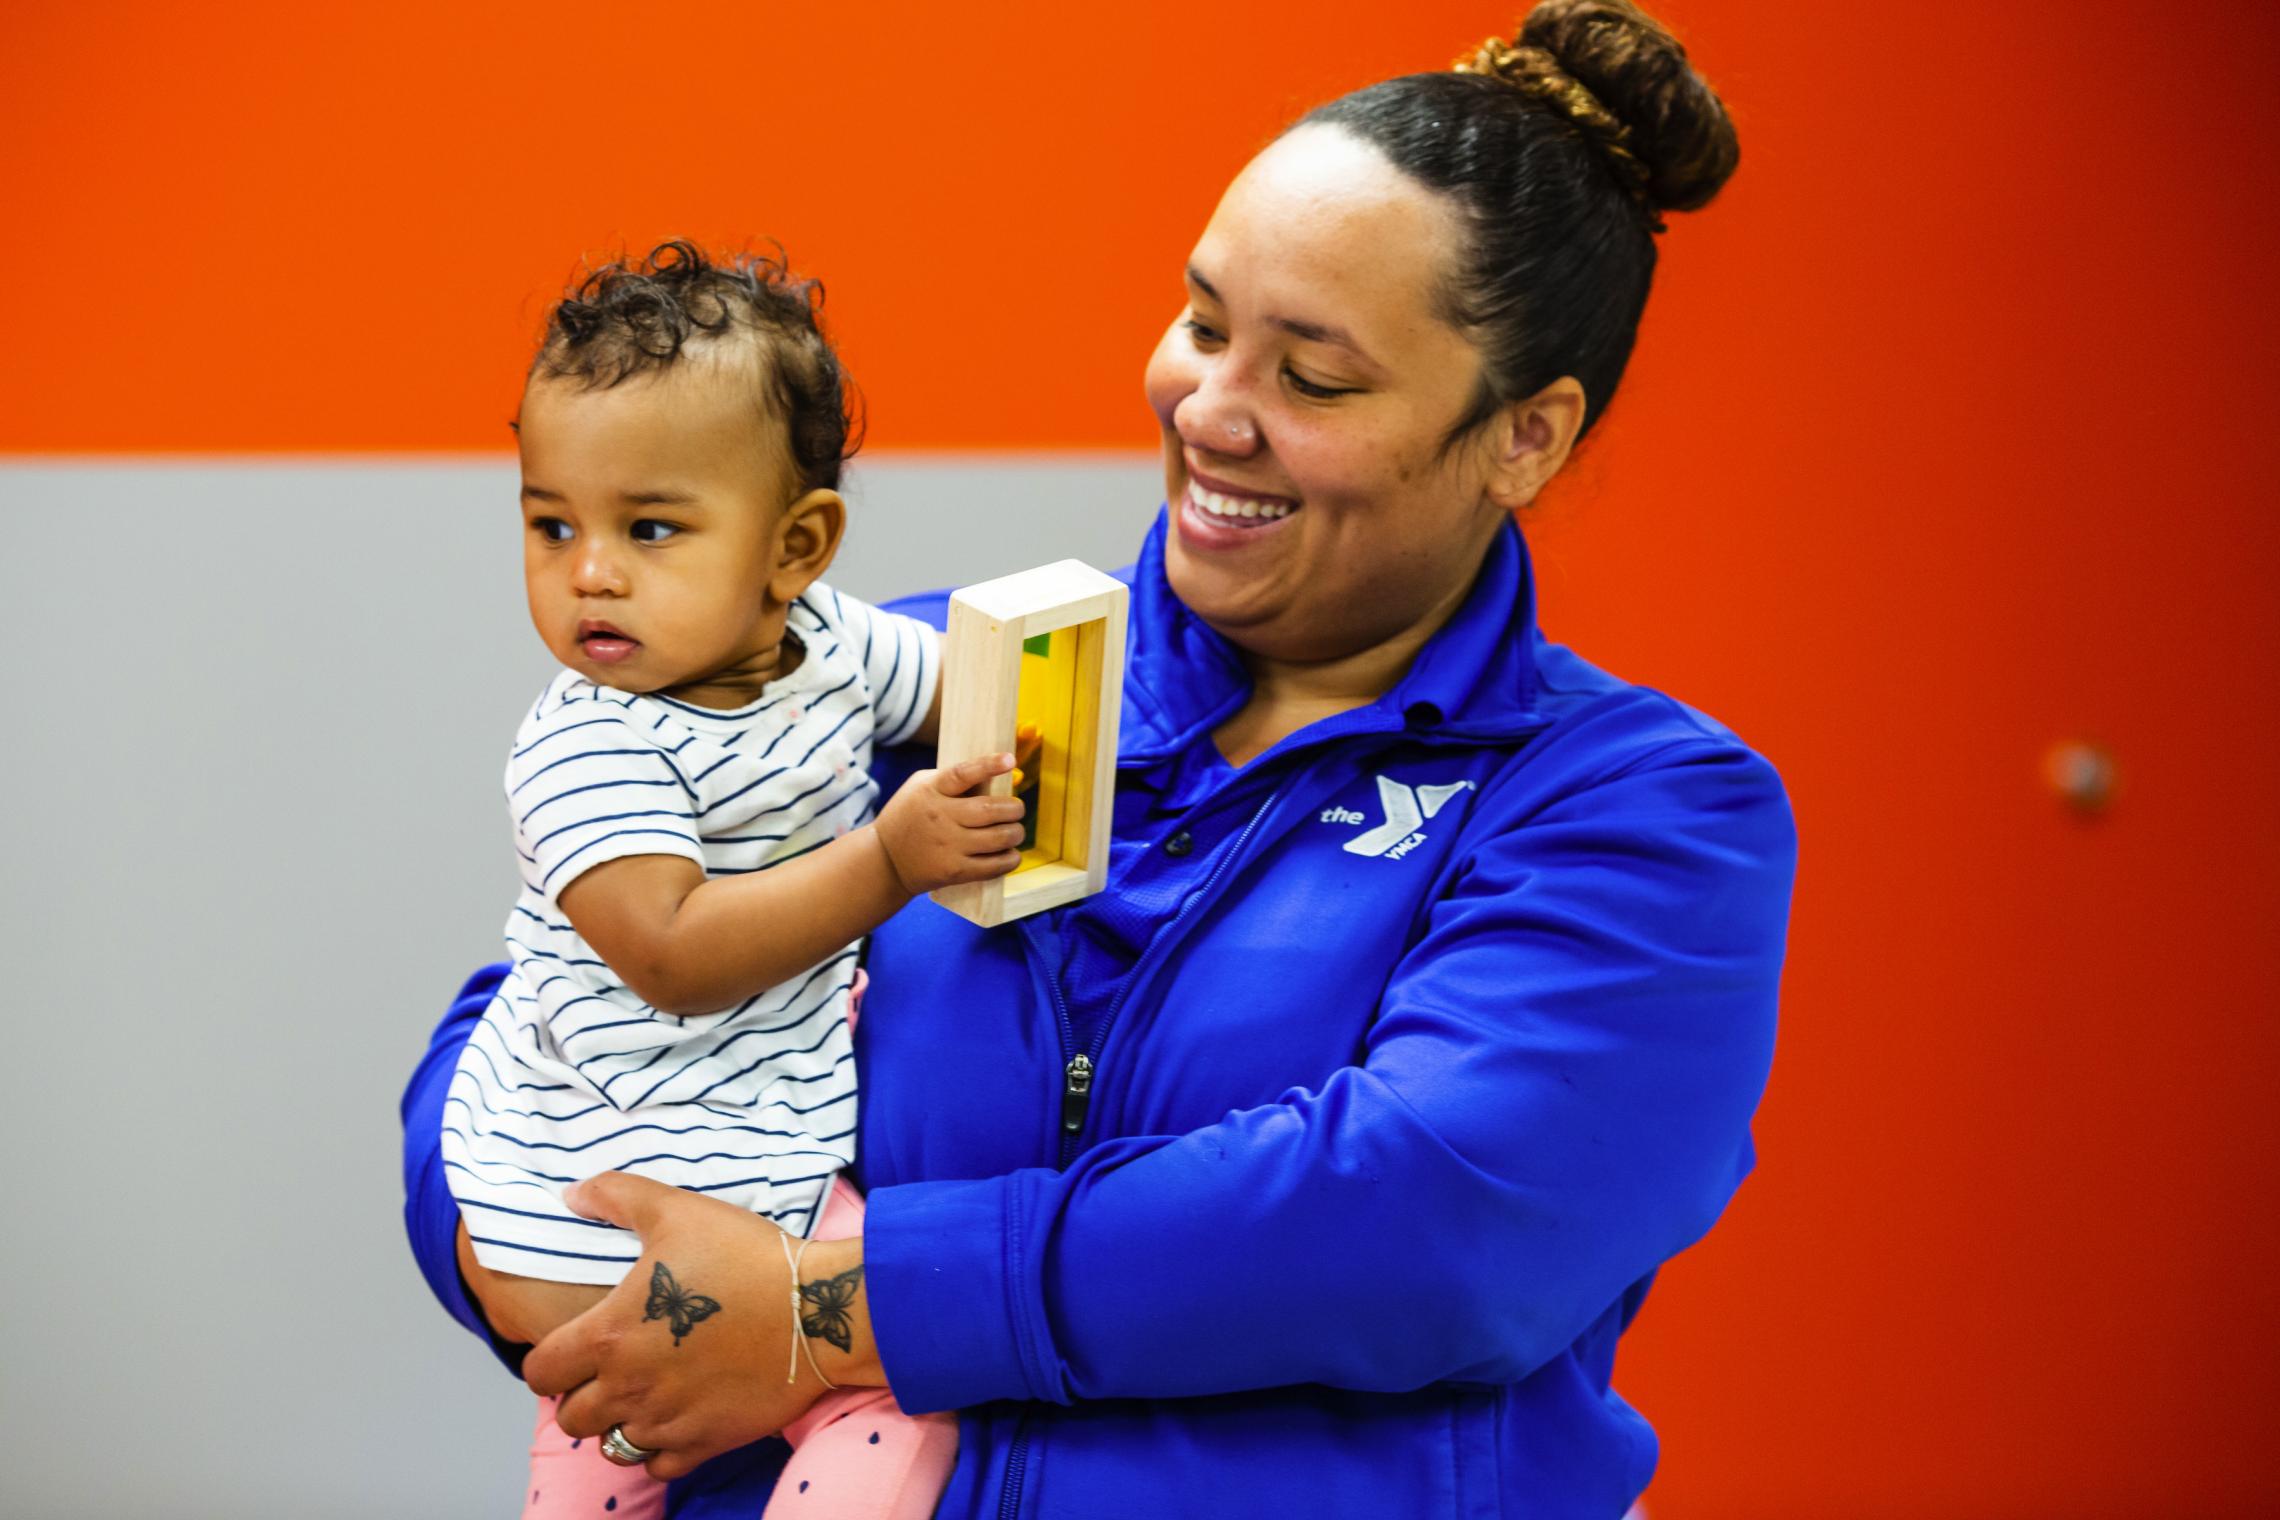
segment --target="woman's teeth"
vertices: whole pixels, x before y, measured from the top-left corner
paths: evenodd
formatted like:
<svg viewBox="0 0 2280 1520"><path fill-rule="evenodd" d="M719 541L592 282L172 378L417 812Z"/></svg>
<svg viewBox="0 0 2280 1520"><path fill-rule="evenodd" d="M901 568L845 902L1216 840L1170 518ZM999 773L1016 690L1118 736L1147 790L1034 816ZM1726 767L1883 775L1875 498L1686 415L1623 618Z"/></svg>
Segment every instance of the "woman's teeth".
<svg viewBox="0 0 2280 1520"><path fill-rule="evenodd" d="M1295 504L1221 495L1190 483L1190 494L1198 506L1211 515L1227 518L1252 518L1277 519L1288 515L1296 509Z"/></svg>

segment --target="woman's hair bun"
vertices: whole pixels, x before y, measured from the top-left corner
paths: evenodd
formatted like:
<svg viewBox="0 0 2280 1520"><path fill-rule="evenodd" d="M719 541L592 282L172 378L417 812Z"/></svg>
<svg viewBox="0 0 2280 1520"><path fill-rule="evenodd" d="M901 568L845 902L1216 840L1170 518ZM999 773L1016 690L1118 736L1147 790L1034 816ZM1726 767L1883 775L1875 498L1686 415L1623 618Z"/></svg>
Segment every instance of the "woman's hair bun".
<svg viewBox="0 0 2280 1520"><path fill-rule="evenodd" d="M1657 210L1693 211L1708 203L1732 175L1739 161L1738 138L1721 100L1689 63L1682 43L1664 26L1629 0L1542 0L1524 19L1516 43L1551 55L1563 71L1588 91L1626 131L1623 145L1644 171L1644 198Z"/></svg>

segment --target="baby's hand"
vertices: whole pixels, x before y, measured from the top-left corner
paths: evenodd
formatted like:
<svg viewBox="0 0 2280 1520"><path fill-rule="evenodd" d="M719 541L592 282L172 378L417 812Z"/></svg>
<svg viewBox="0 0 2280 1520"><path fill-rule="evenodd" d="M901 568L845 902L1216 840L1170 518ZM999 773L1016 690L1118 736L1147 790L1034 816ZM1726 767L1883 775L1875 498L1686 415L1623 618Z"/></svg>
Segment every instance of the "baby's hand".
<svg viewBox="0 0 2280 1520"><path fill-rule="evenodd" d="M1024 804L1017 799L965 795L1014 767L1014 756L1003 753L969 760L950 768L916 772L883 807L873 825L903 888L914 896L949 885L986 880L1008 873L1019 864Z"/></svg>

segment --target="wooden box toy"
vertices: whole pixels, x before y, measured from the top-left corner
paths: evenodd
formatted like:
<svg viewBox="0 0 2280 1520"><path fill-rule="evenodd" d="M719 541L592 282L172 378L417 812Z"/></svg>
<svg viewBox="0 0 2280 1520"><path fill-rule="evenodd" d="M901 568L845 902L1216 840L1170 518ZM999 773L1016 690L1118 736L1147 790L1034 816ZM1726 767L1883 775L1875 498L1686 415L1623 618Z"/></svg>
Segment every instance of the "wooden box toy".
<svg viewBox="0 0 2280 1520"><path fill-rule="evenodd" d="M1080 561L1066 560L961 589L951 596L944 643L939 763L946 766L983 754L1016 751L1016 734L1024 724L1038 727L1040 746L1026 767L1023 794L1030 805L1021 865L1005 877L936 890L932 899L981 926L991 927L1085 897L1105 886L1118 738L1128 597L1125 585ZM1012 795L1013 777L1001 775L990 784L991 795Z"/></svg>

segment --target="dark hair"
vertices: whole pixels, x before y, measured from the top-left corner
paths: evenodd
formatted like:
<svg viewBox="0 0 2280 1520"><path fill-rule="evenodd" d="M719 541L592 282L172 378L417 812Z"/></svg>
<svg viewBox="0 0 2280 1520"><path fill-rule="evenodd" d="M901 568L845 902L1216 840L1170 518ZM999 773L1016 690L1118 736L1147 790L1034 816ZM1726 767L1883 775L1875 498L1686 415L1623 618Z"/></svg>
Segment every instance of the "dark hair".
<svg viewBox="0 0 2280 1520"><path fill-rule="evenodd" d="M1738 165L1738 141L1723 106L1667 29L1626 0L1544 0L1527 15L1514 46L1493 38L1458 63L1456 72L1398 77L1325 104L1293 126L1334 126L1378 148L1398 169L1457 203L1469 228L1469 244L1441 299L1448 319L1473 333L1485 359L1482 391L1448 438L1452 445L1508 402L1524 399L1565 375L1580 381L1586 395L1585 433L1608 407L1626 367L1654 273L1661 211L1698 209L1713 197Z"/></svg>
<svg viewBox="0 0 2280 1520"><path fill-rule="evenodd" d="M822 285L791 276L780 247L773 255L743 254L718 263L692 242L676 240L657 245L643 260L620 259L590 271L552 311L530 375L574 380L591 389L607 389L630 378L671 368L692 343L723 342L747 334L760 355L756 367L775 417L784 422L793 466L802 491L838 487L843 464L860 447L861 427L851 381L819 325Z"/></svg>

